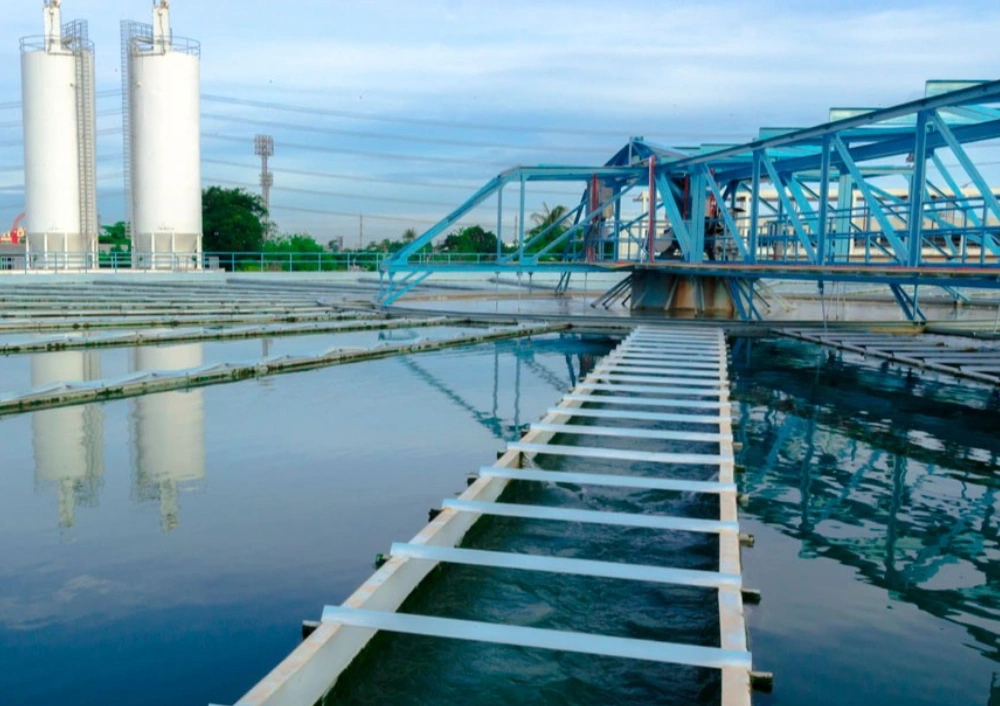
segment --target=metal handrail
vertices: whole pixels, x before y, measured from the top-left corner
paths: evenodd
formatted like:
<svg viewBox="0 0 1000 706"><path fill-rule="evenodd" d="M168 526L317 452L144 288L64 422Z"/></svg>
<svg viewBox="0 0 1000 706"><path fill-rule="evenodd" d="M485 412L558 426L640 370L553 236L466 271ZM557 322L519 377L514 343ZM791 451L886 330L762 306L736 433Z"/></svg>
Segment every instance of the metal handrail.
<svg viewBox="0 0 1000 706"><path fill-rule="evenodd" d="M378 271L382 263L392 254L381 252L268 252L260 251L158 252L72 251L57 249L37 250L29 247L26 252L9 251L0 253L0 272L15 270L30 271L105 271L109 270L156 271L180 271L289 272ZM426 264L457 264L482 265L498 261L495 253L425 253L415 258Z"/></svg>

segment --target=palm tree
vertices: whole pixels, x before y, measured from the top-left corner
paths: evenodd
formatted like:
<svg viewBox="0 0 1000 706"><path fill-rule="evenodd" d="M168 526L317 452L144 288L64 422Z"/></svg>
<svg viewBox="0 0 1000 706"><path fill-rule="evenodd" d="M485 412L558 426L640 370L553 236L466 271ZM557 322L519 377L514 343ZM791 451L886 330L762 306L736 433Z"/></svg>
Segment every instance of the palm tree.
<svg viewBox="0 0 1000 706"><path fill-rule="evenodd" d="M535 213L530 216L535 226L532 230L533 233L540 233L558 221L565 215L567 210L564 205L557 205L550 209L547 204L543 202L543 213Z"/></svg>
<svg viewBox="0 0 1000 706"><path fill-rule="evenodd" d="M557 205L551 208L543 201L543 212L531 214L531 220L535 224L529 233L533 238L551 228L543 239L533 244L526 250L530 253L536 253L542 250L555 240L562 236L567 229L565 225L553 226L567 214L567 208L562 205Z"/></svg>

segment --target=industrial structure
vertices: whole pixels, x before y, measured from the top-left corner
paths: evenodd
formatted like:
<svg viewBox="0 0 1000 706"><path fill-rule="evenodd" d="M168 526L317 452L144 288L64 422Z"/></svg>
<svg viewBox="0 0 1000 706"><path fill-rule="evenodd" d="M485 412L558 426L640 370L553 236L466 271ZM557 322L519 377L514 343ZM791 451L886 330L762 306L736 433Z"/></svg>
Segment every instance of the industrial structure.
<svg viewBox="0 0 1000 706"><path fill-rule="evenodd" d="M104 411L100 405L82 405L42 411L32 416L32 436L35 465L35 482L37 488L54 488L57 495L59 522L60 527L68 528L74 526L76 506L96 506L104 474L104 445L103 441ZM42 388L72 380L87 382L101 379L100 354L94 351L56 351L34 356L31 360L31 382L33 388Z"/></svg>
<svg viewBox="0 0 1000 706"><path fill-rule="evenodd" d="M171 530L179 524L179 493L186 488L196 488L205 479L205 431L203 390L186 390L138 397L134 403L134 412L130 419L134 454L132 497L136 502L159 502L162 529ZM133 370L137 372L197 369L203 365L203 347L201 343L171 346L144 346L133 349Z"/></svg>
<svg viewBox="0 0 1000 706"><path fill-rule="evenodd" d="M269 158L274 155L274 141L272 135L256 134L254 141L254 155L261 157L261 169L260 178L261 196L266 210L270 213L270 190L274 182L273 172L269 171L268 164Z"/></svg>
<svg viewBox="0 0 1000 706"><path fill-rule="evenodd" d="M78 20L62 25L60 0L47 0L43 7L44 35L22 38L20 43L22 79L27 267L84 269L92 266L96 257L98 227L96 194L94 48L88 37L88 23ZM16 222L12 234L17 232Z"/></svg>
<svg viewBox="0 0 1000 706"><path fill-rule="evenodd" d="M170 24L169 1L161 0L153 8L152 25L124 21L121 26L122 48L124 147L124 166L127 208L133 247L133 268L182 270L200 268L202 244L201 166L200 147L200 45L194 40L174 36Z"/></svg>
<svg viewBox="0 0 1000 706"><path fill-rule="evenodd" d="M759 280L814 280L821 291L827 282L886 284L909 320L924 320L919 303L919 286L940 287L960 301L959 287L1000 288L1000 203L965 146L1000 137L1000 81L929 81L923 98L884 109L850 108L831 109L828 122L811 128L762 128L756 140L743 144L669 148L635 136L603 165L591 167L551 165L513 168L495 177L468 200L383 264L381 302L388 305L436 272L478 269L485 272L558 272L565 287L573 273L612 270L627 273L629 279L607 293L604 302L627 301L631 307L692 314L737 315L746 320L761 319ZM497 252L494 259L468 264L435 261L421 252L476 207L493 200L497 203ZM525 233L526 188L537 182L579 183L583 192L579 203L542 232ZM513 187L519 203L514 252L504 252L503 200L506 188ZM629 213L628 204L644 190L648 193L642 213ZM958 185L964 180L972 186L971 194ZM893 188L906 186L902 197Z"/></svg>

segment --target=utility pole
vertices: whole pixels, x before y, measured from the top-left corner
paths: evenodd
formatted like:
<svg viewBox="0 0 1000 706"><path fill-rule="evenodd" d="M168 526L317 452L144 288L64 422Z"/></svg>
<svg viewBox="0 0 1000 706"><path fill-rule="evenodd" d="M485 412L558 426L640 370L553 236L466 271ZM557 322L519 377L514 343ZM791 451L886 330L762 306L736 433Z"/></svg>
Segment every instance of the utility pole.
<svg viewBox="0 0 1000 706"><path fill-rule="evenodd" d="M364 224L363 221L363 214L359 214L359 249L363 249Z"/></svg>
<svg viewBox="0 0 1000 706"><path fill-rule="evenodd" d="M268 231L267 235L270 235L271 218L270 217L270 189L273 184L273 173L268 170L268 160L274 153L274 146L273 137L269 135L257 134L254 139L254 154L261 157L261 171L260 178L261 194L265 207L268 212L267 221Z"/></svg>

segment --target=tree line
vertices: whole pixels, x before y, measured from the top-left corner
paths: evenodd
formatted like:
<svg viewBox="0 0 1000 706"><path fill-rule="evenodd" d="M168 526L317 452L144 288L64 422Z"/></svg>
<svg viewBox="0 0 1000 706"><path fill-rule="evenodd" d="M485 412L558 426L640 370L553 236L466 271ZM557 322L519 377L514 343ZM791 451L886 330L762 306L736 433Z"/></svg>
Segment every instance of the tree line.
<svg viewBox="0 0 1000 706"><path fill-rule="evenodd" d="M273 228L261 197L244 189L209 186L203 190L203 251L210 256L214 253L261 253L257 259L220 257L220 266L227 269L240 269L263 266L269 262L283 263L284 259L306 265L318 262L321 269L337 269L336 262L347 262L353 254L356 264L374 262L374 254L392 254L411 244L420 234L413 228L407 228L398 239L385 238L357 248L341 247L339 241L331 241L324 246L307 233L282 233L269 237ZM456 230L434 245L425 245L419 253L495 255L499 249L496 234L476 224ZM128 253L130 245L125 222L102 226L100 241L114 253ZM526 233L526 241L557 223L567 213L564 206L549 207L543 204L545 210L532 216L533 227ZM529 248L528 252L538 252L565 232L565 226L557 225L538 243ZM500 244L500 252L512 252L516 246ZM331 267L323 267L324 261Z"/></svg>

